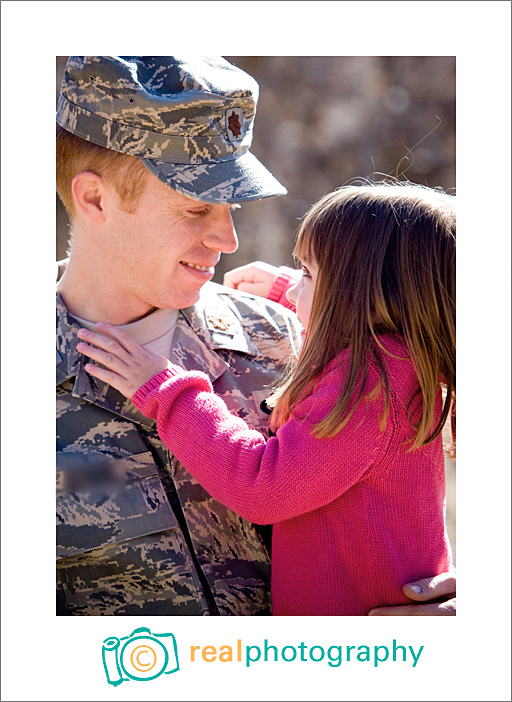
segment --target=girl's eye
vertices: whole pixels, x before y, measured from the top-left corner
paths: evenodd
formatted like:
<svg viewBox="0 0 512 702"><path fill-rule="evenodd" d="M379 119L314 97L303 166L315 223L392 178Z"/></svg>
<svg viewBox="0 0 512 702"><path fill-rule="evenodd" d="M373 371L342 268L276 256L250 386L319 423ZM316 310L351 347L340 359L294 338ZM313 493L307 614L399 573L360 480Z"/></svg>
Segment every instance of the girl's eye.
<svg viewBox="0 0 512 702"><path fill-rule="evenodd" d="M311 278L311 275L308 269L304 266L302 266L303 279L304 278Z"/></svg>

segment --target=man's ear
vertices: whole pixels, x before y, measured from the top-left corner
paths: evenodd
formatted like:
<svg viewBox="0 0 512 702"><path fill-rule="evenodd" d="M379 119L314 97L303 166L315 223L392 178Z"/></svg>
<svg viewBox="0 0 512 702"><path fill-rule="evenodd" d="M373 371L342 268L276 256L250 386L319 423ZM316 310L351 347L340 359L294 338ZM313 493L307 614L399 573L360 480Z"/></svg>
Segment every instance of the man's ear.
<svg viewBox="0 0 512 702"><path fill-rule="evenodd" d="M105 221L105 206L106 184L102 177L92 172L82 172L75 175L72 182L72 192L77 209L90 220L95 223L101 223Z"/></svg>

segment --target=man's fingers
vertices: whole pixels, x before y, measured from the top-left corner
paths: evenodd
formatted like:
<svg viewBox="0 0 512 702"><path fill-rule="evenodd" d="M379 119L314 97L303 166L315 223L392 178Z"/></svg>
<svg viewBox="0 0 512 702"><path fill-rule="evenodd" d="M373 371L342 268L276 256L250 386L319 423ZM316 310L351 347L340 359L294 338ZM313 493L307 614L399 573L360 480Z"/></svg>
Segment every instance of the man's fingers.
<svg viewBox="0 0 512 702"><path fill-rule="evenodd" d="M369 616L454 616L456 612L456 577L454 573L444 573L430 578L425 578L408 584L403 587L404 594L412 600L416 600L419 604L415 604L399 606L391 606L376 608L369 612ZM450 598L440 602L431 600L437 600L441 598Z"/></svg>
<svg viewBox="0 0 512 702"><path fill-rule="evenodd" d="M456 598L441 603L423 604L382 607L374 609L369 612L368 616L456 616Z"/></svg>
<svg viewBox="0 0 512 702"><path fill-rule="evenodd" d="M453 596L456 592L456 577L454 573L443 573L430 578L425 578L408 584L403 587L404 594L411 599L419 602L423 602L447 596Z"/></svg>

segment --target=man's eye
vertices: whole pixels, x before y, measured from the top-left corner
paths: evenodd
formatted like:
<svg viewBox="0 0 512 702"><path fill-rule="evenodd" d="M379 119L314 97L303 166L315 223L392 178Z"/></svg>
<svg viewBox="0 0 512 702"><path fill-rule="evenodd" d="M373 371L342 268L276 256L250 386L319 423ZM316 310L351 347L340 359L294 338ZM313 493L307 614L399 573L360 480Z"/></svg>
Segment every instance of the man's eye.
<svg viewBox="0 0 512 702"><path fill-rule="evenodd" d="M188 213L194 216L204 217L205 216L210 212L209 208L208 207L201 210L188 210Z"/></svg>

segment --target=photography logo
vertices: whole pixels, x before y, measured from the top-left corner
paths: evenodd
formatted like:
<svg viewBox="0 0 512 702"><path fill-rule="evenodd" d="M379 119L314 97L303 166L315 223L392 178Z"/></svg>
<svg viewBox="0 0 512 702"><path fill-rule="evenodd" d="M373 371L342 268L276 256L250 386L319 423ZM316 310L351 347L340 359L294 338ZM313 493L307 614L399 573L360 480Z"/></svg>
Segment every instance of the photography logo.
<svg viewBox="0 0 512 702"><path fill-rule="evenodd" d="M131 635L123 638L111 637L104 640L102 651L103 664L108 683L116 686L127 680L143 681L153 680L163 674L169 674L179 670L179 665L175 638L172 633L160 634L152 634L149 628L142 627L134 630Z"/></svg>

